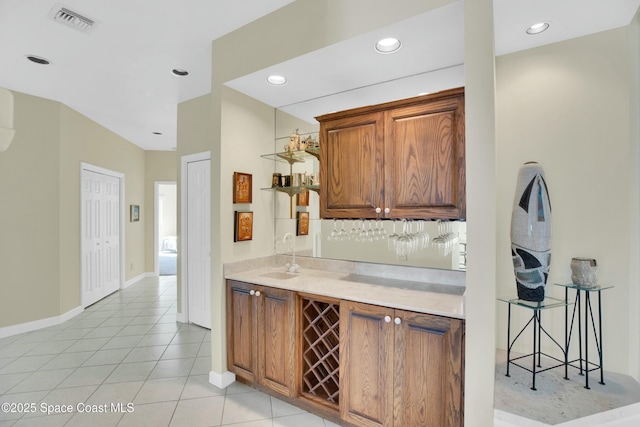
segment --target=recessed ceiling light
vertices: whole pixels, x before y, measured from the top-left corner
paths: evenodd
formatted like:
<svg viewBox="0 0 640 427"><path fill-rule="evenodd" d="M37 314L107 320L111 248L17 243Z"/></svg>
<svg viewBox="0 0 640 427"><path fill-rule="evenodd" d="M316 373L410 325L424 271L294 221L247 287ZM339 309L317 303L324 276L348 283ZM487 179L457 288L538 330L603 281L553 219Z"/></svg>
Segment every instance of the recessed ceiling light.
<svg viewBox="0 0 640 427"><path fill-rule="evenodd" d="M183 76L187 76L189 73L188 71L181 69L173 69L172 72L173 75L181 77Z"/></svg>
<svg viewBox="0 0 640 427"><path fill-rule="evenodd" d="M546 22L541 22L531 26L526 29L526 33L530 35L533 35L541 33L545 31L549 28L550 24Z"/></svg>
<svg viewBox="0 0 640 427"><path fill-rule="evenodd" d="M267 82L272 85L279 86L284 85L287 83L287 79L285 77L278 75L272 75L267 78Z"/></svg>
<svg viewBox="0 0 640 427"><path fill-rule="evenodd" d="M43 65L48 65L51 63L50 60L49 60L45 58L33 55L27 55L26 58L32 62Z"/></svg>
<svg viewBox="0 0 640 427"><path fill-rule="evenodd" d="M379 53L384 54L392 53L397 51L401 48L401 43L398 39L392 38L385 38L378 41L375 46L375 50Z"/></svg>
<svg viewBox="0 0 640 427"><path fill-rule="evenodd" d="M430 92L422 92L417 94L419 95L417 96L422 96L430 94Z"/></svg>

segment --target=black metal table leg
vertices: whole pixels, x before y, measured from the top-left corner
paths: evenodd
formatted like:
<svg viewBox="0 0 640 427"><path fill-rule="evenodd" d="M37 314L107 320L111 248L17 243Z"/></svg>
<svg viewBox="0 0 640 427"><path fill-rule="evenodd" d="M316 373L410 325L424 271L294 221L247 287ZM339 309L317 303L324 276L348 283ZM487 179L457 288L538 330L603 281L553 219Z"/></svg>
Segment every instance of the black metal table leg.
<svg viewBox="0 0 640 427"><path fill-rule="evenodd" d="M599 323L598 321L599 329L599 348L598 346L599 354L600 377L601 376L600 384L605 385L603 373L603 339L602 332L601 299L601 292L599 289L598 294L598 311Z"/></svg>
<svg viewBox="0 0 640 427"><path fill-rule="evenodd" d="M568 288L565 288L565 304L566 302L565 309L565 335L564 360L565 374L564 379L568 381L568 356L569 346L568 323Z"/></svg>
<svg viewBox="0 0 640 427"><path fill-rule="evenodd" d="M602 290L611 289L616 286L593 284L588 286L572 283L555 283L565 288L565 302L568 306L568 290L571 289L575 290L575 301L571 316L571 320L569 325L569 308L565 306L565 352L566 368L570 367L578 369L581 376L585 376L585 383L584 388L590 389L589 378L589 372L600 370L599 384L605 385L604 376L604 353L602 315ZM569 360L569 352L577 316L577 327L579 358ZM589 361L589 349L590 333L592 333L597 353L597 361ZM591 301L591 294L597 293L598 298L597 305L597 321ZM568 379L568 369L565 369L565 379ZM582 306L584 301L584 313Z"/></svg>
<svg viewBox="0 0 640 427"><path fill-rule="evenodd" d="M506 376L508 377L510 376L509 371L510 364L511 360L510 361L511 345L510 335L511 315L511 304L507 304L508 306L508 317L507 338L507 369Z"/></svg>
<svg viewBox="0 0 640 427"><path fill-rule="evenodd" d="M536 366L541 367L541 362L541 327L541 317L542 313L541 311L537 311L538 317L538 365Z"/></svg>
<svg viewBox="0 0 640 427"><path fill-rule="evenodd" d="M589 329L588 324L590 303L590 299L589 292L585 291L585 332L584 336L585 348L585 388L590 390L589 383L589 377L588 379L589 372L589 368L588 345L588 331Z"/></svg>
<svg viewBox="0 0 640 427"><path fill-rule="evenodd" d="M533 321L534 319L533 332L533 355L532 360L533 358L532 369L532 385L531 389L535 391L537 390L535 386L536 366L536 352L539 355L540 348L538 347L536 350L536 345L537 341L536 336L539 329L538 314L539 312L536 310L534 310Z"/></svg>
<svg viewBox="0 0 640 427"><path fill-rule="evenodd" d="M582 332L581 309L581 294L579 290L576 290L576 301L577 309L578 317L577 315L578 321L578 328L579 350L579 374L583 376L583 367L582 363L583 359L582 352Z"/></svg>

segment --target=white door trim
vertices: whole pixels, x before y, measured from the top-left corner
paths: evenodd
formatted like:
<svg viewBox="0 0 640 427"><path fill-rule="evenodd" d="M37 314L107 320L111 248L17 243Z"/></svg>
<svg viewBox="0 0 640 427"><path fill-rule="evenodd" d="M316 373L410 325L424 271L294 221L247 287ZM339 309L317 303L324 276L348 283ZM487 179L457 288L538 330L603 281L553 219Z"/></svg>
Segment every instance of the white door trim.
<svg viewBox="0 0 640 427"><path fill-rule="evenodd" d="M84 170L114 177L119 179L120 211L119 225L120 267L119 289L124 289L125 267L125 226L125 174L87 163L81 161L80 168L80 183L82 182L82 171ZM80 271L81 303L83 308L85 306L84 301L82 277L84 269L84 258L82 255L84 252L84 245L82 237L80 240ZM82 202L82 185L79 186L80 196L80 210L81 220L79 226L80 230L82 226L82 218L84 214L84 205Z"/></svg>
<svg viewBox="0 0 640 427"><path fill-rule="evenodd" d="M154 181L154 275L159 277L159 254L158 252L159 244L159 185L176 185L176 181Z"/></svg>
<svg viewBox="0 0 640 427"><path fill-rule="evenodd" d="M186 155L181 157L181 163L180 176L181 180L180 187L180 205L181 209L180 220L180 249L179 249L181 288L181 309L176 318L180 322L186 323L189 321L188 304L188 294L187 259L188 255L187 250L187 231L188 227L187 214L187 197L186 197L188 185L187 174L187 169L188 163L207 160L211 160L211 155L210 151Z"/></svg>

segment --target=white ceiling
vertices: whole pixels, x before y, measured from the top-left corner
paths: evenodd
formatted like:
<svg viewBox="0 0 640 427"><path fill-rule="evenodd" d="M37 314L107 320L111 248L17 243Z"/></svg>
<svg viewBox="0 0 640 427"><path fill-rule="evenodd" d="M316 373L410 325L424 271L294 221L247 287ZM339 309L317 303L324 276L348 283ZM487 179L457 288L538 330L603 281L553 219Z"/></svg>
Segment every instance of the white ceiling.
<svg viewBox="0 0 640 427"><path fill-rule="evenodd" d="M177 103L210 93L211 41L287 4L293 0L63 0L62 5L98 22L88 35L52 21L47 15L58 2L54 0L0 0L0 87L62 102L144 149L169 150L176 146L176 113ZM308 121L318 114L464 85L463 5L461 1L423 15L346 41L229 82L229 86ZM638 9L640 0L494 0L496 53L500 55L627 25ZM376 55L372 46L378 38L392 35L404 42L400 51L390 55ZM525 35L525 27L540 21L551 22L548 32L533 36ZM265 83L266 76L275 72L287 76L289 82L283 87L272 87ZM52 60L49 66L36 65L26 60L24 55L37 55ZM187 69L191 74L181 79L169 73L175 68Z"/></svg>

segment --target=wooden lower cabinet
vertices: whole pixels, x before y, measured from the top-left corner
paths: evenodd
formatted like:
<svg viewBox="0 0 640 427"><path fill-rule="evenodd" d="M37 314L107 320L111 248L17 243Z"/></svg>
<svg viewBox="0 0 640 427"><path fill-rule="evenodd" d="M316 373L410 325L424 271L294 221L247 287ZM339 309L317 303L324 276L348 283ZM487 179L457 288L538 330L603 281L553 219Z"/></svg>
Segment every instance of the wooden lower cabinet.
<svg viewBox="0 0 640 427"><path fill-rule="evenodd" d="M228 369L246 382L341 425L371 427L463 427L464 324L463 320L394 309L380 306L322 297L228 280L227 285L227 339Z"/></svg>
<svg viewBox="0 0 640 427"><path fill-rule="evenodd" d="M463 324L462 320L411 312L342 300L340 313L341 323L340 352L341 356L340 375L341 396L340 401L341 418L355 425L370 427L376 426L413 427L425 426L438 427L463 426Z"/></svg>
<svg viewBox="0 0 640 427"><path fill-rule="evenodd" d="M296 351L297 345L295 292L228 280L227 285L227 330L228 366L230 371L250 382L258 383L283 395L292 397L296 395L296 370L297 362Z"/></svg>

